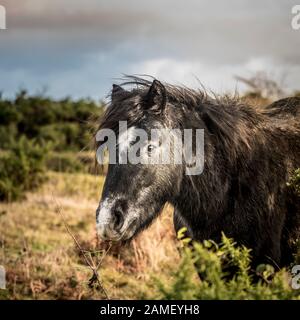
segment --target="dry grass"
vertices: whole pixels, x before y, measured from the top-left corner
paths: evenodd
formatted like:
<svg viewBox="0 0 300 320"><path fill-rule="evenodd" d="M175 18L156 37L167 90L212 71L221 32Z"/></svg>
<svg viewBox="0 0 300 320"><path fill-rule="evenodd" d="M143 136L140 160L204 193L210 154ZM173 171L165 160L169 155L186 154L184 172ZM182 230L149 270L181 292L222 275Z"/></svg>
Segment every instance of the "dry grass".
<svg viewBox="0 0 300 320"><path fill-rule="evenodd" d="M93 274L86 262L82 251L75 246L73 240L67 232L61 215L56 212L58 203L71 231L79 242L83 251L87 250L89 255L95 262L99 261L107 248L105 244L99 243L95 235L95 210L100 196L104 178L85 174L66 174L50 172L48 182L35 193L29 193L26 200L10 204L0 204L0 264L5 266L7 273L7 280L8 290L0 292L0 299L104 299L105 296L99 285L89 286L89 280ZM162 215L153 225L130 244L124 247L118 246L112 247L99 269L99 276L110 298L115 299L131 299L152 298L156 296L154 282L156 277L169 281L169 271L178 264L179 258L175 236L172 225L172 207L166 207Z"/></svg>

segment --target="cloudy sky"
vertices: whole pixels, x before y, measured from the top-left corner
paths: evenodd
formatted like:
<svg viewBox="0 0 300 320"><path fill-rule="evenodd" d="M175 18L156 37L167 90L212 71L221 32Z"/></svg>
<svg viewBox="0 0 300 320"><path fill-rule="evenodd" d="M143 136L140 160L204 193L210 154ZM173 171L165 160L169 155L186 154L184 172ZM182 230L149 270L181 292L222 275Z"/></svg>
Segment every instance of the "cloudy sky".
<svg viewBox="0 0 300 320"><path fill-rule="evenodd" d="M109 92L112 82L123 74L149 74L173 83L197 86L197 77L206 87L219 92L241 90L244 88L235 80L234 75L251 76L257 71L265 71L277 80L284 80L284 85L290 90L300 88L300 30L293 30L291 26L292 13L291 8L300 1L294 0L191 0L187 1L175 0L153 0L149 1L135 0L84 0L0 0L0 4L5 6L7 14L7 30L0 30L0 90L7 96L12 96L19 88L26 88L33 93L46 90L49 95L56 97L92 97L99 100Z"/></svg>

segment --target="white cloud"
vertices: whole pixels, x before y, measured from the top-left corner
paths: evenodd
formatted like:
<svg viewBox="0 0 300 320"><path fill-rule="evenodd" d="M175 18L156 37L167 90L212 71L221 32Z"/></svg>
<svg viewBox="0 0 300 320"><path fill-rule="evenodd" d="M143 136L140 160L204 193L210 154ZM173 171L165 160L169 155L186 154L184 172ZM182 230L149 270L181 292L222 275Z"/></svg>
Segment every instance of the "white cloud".
<svg viewBox="0 0 300 320"><path fill-rule="evenodd" d="M197 78L208 88L221 93L235 90L237 85L234 75L247 77L260 70L266 71L276 80L286 73L286 86L293 89L300 88L300 62L299 55L300 41L299 32L292 30L290 24L292 0L285 0L275 6L272 0L251 1L247 0L230 0L223 3L209 0L191 0L188 5L182 1L174 0L144 2L133 0L129 3L119 0L104 1L92 0L83 1L77 0L22 0L0 0L7 7L8 17L8 30L1 34L0 49L1 53L0 66L1 74L0 87L4 92L14 93L21 84L33 91L45 86L49 87L49 92L55 96L71 95L76 97L81 96L103 97L109 90L114 77L120 77L124 73L149 74L166 81L195 87L199 85ZM237 90L243 87L239 84Z"/></svg>
<svg viewBox="0 0 300 320"><path fill-rule="evenodd" d="M286 76L291 80L297 78L300 70L300 66L291 68L286 65L278 66L272 58L262 57L250 59L241 64L225 64L220 66L199 61L181 61L167 58L146 60L146 61L131 66L130 71L135 74L147 74L155 77L161 80L175 84L181 84L192 87L199 87L199 81L208 89L212 90L219 93L232 92L245 89L244 85L236 81L235 76L239 76L248 77L252 76L257 72L262 71L277 81L281 82L283 77ZM285 84L286 86L293 89L299 87L297 83L290 82Z"/></svg>

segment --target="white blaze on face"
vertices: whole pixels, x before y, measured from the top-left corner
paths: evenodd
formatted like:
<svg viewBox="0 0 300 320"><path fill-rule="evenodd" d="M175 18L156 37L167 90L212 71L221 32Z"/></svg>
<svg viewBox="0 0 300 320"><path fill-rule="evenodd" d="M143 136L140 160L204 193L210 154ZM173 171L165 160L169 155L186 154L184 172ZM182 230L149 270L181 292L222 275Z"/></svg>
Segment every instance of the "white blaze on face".
<svg viewBox="0 0 300 320"><path fill-rule="evenodd" d="M130 127L129 129L121 133L118 138L118 142L119 150L120 154L124 154L126 152L127 154L128 147L129 149L131 143L135 141L136 137L136 128L134 127Z"/></svg>
<svg viewBox="0 0 300 320"><path fill-rule="evenodd" d="M98 210L97 208L96 227L97 233L100 238L105 239L115 240L126 239L130 238L134 233L135 229L128 230L128 228L133 221L138 217L138 211L134 208L128 211L124 217L125 221L120 231L116 232L114 229L112 221L113 220L112 213L112 209L119 197L115 197L111 199L108 198L103 200L100 204Z"/></svg>
<svg viewBox="0 0 300 320"><path fill-rule="evenodd" d="M123 164L129 163L136 164L159 164L163 163L168 164L171 162L170 136L169 130L161 130L160 134L152 134L148 135L146 131L142 129L134 127L130 127L129 129L121 133L120 134L118 140L120 163ZM151 155L149 154L149 150L148 148L151 144ZM137 153L138 149L140 151L138 157Z"/></svg>
<svg viewBox="0 0 300 320"><path fill-rule="evenodd" d="M111 209L114 201L109 199L106 199L102 201L101 202L98 209L97 210L97 217L96 224L97 232L99 236L102 236L107 228L111 221Z"/></svg>
<svg viewBox="0 0 300 320"><path fill-rule="evenodd" d="M98 210L97 225L105 225L110 223L111 217L111 210L113 201L108 199L106 199L100 203L100 206Z"/></svg>

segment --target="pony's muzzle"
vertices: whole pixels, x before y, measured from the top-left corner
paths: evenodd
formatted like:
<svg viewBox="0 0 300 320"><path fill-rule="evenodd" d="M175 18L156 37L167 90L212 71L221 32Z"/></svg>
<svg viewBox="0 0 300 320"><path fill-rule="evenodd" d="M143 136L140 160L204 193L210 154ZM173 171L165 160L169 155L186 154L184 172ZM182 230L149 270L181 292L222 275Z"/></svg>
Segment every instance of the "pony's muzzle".
<svg viewBox="0 0 300 320"><path fill-rule="evenodd" d="M106 240L118 241L122 239L126 231L126 226L128 225L126 222L126 206L123 202L119 200L115 201L109 201L105 200L101 202L101 203L96 213L97 217L97 231L98 235L101 239Z"/></svg>

